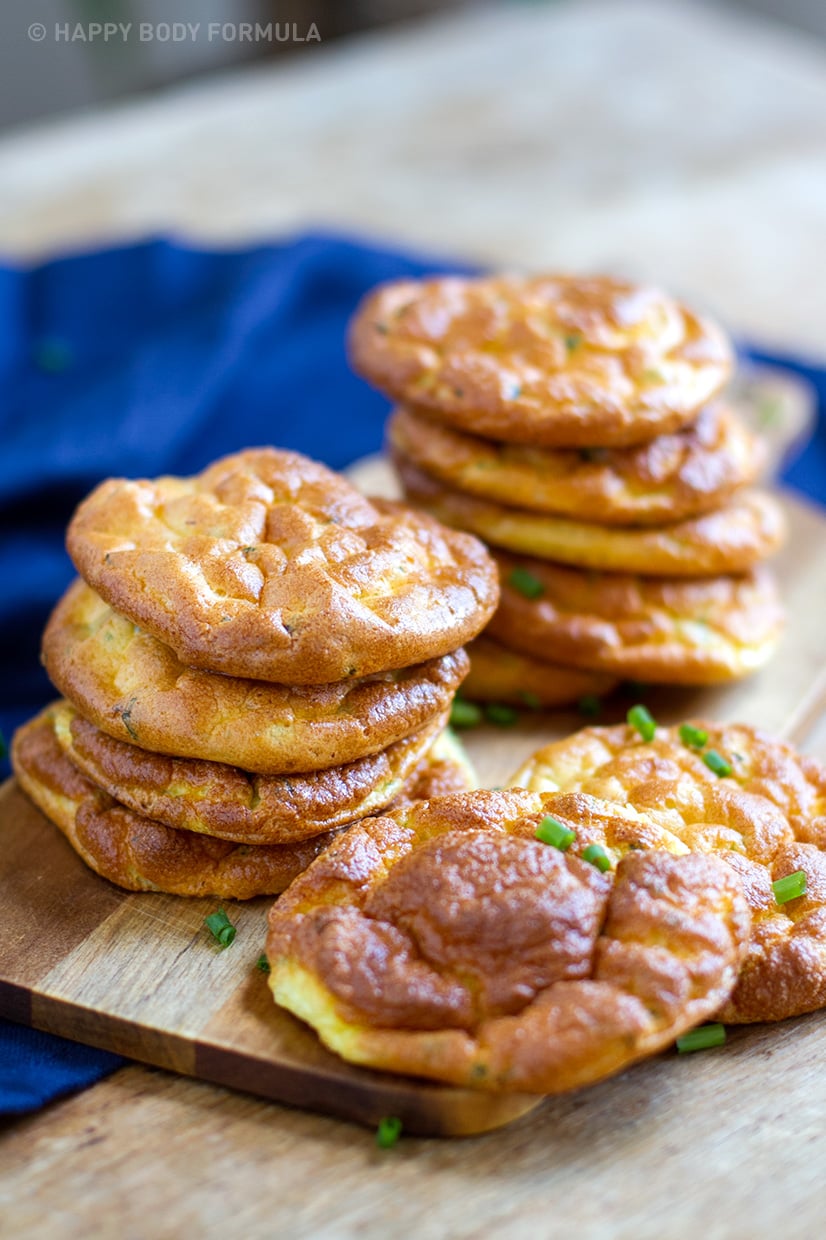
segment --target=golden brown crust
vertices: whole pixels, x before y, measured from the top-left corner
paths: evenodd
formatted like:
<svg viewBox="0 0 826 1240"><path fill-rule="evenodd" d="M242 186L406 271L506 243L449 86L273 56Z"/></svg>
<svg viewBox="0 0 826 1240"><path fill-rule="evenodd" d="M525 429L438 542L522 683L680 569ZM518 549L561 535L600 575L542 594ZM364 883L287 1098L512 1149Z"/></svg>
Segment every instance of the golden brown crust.
<svg viewBox="0 0 826 1240"><path fill-rule="evenodd" d="M19 784L43 813L59 828L75 851L92 870L117 885L131 891L160 891L175 895L243 899L282 892L335 837L334 831L298 843L268 846L241 845L186 831L177 831L122 806L75 768L62 752L49 721L41 715L16 732L10 756Z"/></svg>
<svg viewBox="0 0 826 1240"><path fill-rule="evenodd" d="M43 658L51 680L82 714L110 736L158 753L222 762L263 775L287 774L340 766L381 751L444 714L469 665L462 649L419 666L333 684L290 687L209 673L184 666L170 648L117 614L81 581L76 581L57 605L43 637Z"/></svg>
<svg viewBox="0 0 826 1240"><path fill-rule="evenodd" d="M349 343L352 366L370 382L401 402L426 408L444 422L492 439L549 446L602 446L637 443L683 426L720 390L732 368L732 351L721 330L657 290L611 278L544 275L535 277L435 278L424 281L403 280L377 288L363 300L352 323Z"/></svg>
<svg viewBox="0 0 826 1240"><path fill-rule="evenodd" d="M67 532L67 547L82 576L112 607L168 645L188 667L296 685L326 683L416 664L456 649L482 629L496 604L496 576L484 548L473 538L444 529L430 518L384 501L367 501L344 478L298 454L263 448L223 458L192 479L109 480L99 486L77 509Z"/></svg>
<svg viewBox="0 0 826 1240"><path fill-rule="evenodd" d="M659 1049L715 1010L732 988L748 936L750 919L737 877L716 858L649 852L630 855L620 863L615 881L581 859L535 840L535 831L546 810L546 798L522 792L480 792L426 801L349 829L271 910L267 949L275 999L313 1025L325 1043L353 1062L486 1089L555 1093L593 1082Z"/></svg>
<svg viewBox="0 0 826 1240"><path fill-rule="evenodd" d="M180 759L149 752L105 735L64 701L50 707L49 718L64 755L89 778L125 807L170 827L241 843L265 845L297 842L379 812L395 801L447 721L446 713L424 728L375 755L342 766L291 776L257 776L231 765L194 759Z"/></svg>
<svg viewBox="0 0 826 1240"><path fill-rule="evenodd" d="M121 805L89 779L69 761L56 739L53 720L47 710L17 731L13 740L11 758L17 781L42 812L61 830L74 850L92 870L117 885L132 891L158 891L185 896L213 896L229 899L244 899L281 893L341 832L329 831L298 842L270 845L239 844L184 830L176 830ZM404 789L402 799L412 791L426 797L452 781L466 788L467 768L458 766L455 749L438 738L411 777L411 790Z"/></svg>
<svg viewBox="0 0 826 1240"><path fill-rule="evenodd" d="M785 519L780 503L767 493L758 490L740 492L725 506L709 513L655 528L605 525L495 504L446 487L396 454L394 460L407 498L446 524L470 531L494 545L523 554L597 570L638 573L642 575L696 577L745 571L775 553L785 536Z"/></svg>
<svg viewBox="0 0 826 1240"><path fill-rule="evenodd" d="M444 485L506 506L516 501L521 508L576 517L598 523L625 525L659 525L710 511L726 502L738 487L754 482L764 462L765 448L731 409L719 404L702 409L693 425L675 433L658 436L642 444L625 448L550 449L531 445L498 443L442 424L421 412L407 407L396 408L388 427L389 441L395 451Z"/></svg>
<svg viewBox="0 0 826 1240"><path fill-rule="evenodd" d="M467 651L471 661L471 669L461 691L470 700L500 702L521 706L551 709L578 702L582 697L607 695L618 685L617 679L603 673L586 671L542 661L509 648L484 634L471 643Z"/></svg>
<svg viewBox="0 0 826 1240"><path fill-rule="evenodd" d="M504 644L538 658L652 682L691 684L708 684L742 677L764 665L774 652L783 627L784 615L772 573L763 567L746 574L693 579L670 579L585 571L525 557L517 558L497 551L501 580L501 603L486 632ZM527 570L543 589L539 598L528 598L511 584L511 575L518 566Z"/></svg>
<svg viewBox="0 0 826 1240"><path fill-rule="evenodd" d="M513 777L512 784L545 793L561 790L553 813L564 813L564 802L571 797L598 798L601 803L639 814L651 825L633 841L636 848L674 848L678 842L698 852L716 851L741 877L754 920L753 935L738 983L721 1016L729 1023L776 1020L814 1010L826 1004L826 768L756 728L740 724L695 723L708 734L708 745L731 763L732 776L720 778L707 767L700 754L681 742L677 728L658 728L654 741L646 742L630 727L588 728L540 750ZM807 876L807 894L781 906L776 904L770 883L801 868ZM606 843L614 860L627 850L630 841L603 840L600 828L590 842Z"/></svg>

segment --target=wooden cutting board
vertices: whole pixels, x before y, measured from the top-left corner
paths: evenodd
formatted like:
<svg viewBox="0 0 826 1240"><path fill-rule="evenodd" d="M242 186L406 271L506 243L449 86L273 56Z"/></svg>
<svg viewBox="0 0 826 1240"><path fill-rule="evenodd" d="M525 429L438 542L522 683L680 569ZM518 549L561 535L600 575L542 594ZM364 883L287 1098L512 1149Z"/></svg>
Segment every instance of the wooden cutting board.
<svg viewBox="0 0 826 1240"><path fill-rule="evenodd" d="M223 953L213 946L202 920L219 902L123 892L90 872L11 780L0 793L0 1015L168 1069L289 1103L374 1125L384 1115L398 1115L408 1132L445 1135L481 1132L514 1119L542 1101L528 1096L495 1097L352 1068L325 1051L307 1028L273 1006L263 973L257 970L269 900L224 904L238 929L236 941ZM826 517L810 505L787 497L791 536L778 565L791 620L779 657L755 678L732 687L709 690L651 692L645 699L660 722L671 722L693 715L746 720L778 731L800 743L826 710ZM535 747L582 725L575 714L527 716L513 729L481 728L464 736L483 784L501 783ZM748 1091L761 1092L758 1079L737 1079L738 1111L748 1110ZM628 703L620 699L606 708L605 721L621 718ZM726 1090L726 1059L718 1059L719 1090ZM766 1032L742 1030L737 1040L766 1037ZM612 1086L622 1091L624 1077Z"/></svg>

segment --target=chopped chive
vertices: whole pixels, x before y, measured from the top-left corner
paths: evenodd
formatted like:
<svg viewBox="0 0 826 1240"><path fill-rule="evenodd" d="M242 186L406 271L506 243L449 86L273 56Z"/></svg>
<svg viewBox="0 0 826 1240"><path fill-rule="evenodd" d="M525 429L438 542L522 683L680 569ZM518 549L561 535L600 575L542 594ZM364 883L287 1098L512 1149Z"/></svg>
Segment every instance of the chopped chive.
<svg viewBox="0 0 826 1240"><path fill-rule="evenodd" d="M679 734L680 738L687 747L700 749L708 743L708 734L706 730L698 728L686 723L681 725L679 729Z"/></svg>
<svg viewBox="0 0 826 1240"><path fill-rule="evenodd" d="M525 597L529 599L536 599L544 595L545 589L541 581L525 567L517 565L513 568L508 577L508 584Z"/></svg>
<svg viewBox="0 0 826 1240"><path fill-rule="evenodd" d="M484 712L489 721L500 727L512 727L518 720L518 712L513 708L507 705L493 702L485 705Z"/></svg>
<svg viewBox="0 0 826 1240"><path fill-rule="evenodd" d="M723 1045L726 1040L726 1029L721 1023L713 1023L698 1027L676 1039L676 1046L679 1053L685 1053L703 1050Z"/></svg>
<svg viewBox="0 0 826 1240"><path fill-rule="evenodd" d="M644 741L648 742L654 739L657 725L647 708L641 704L636 704L627 711L627 721L639 734Z"/></svg>
<svg viewBox="0 0 826 1240"><path fill-rule="evenodd" d="M551 816L547 814L540 822L535 833L535 838L541 842L554 847L564 852L569 848L576 838L575 832Z"/></svg>
<svg viewBox="0 0 826 1240"><path fill-rule="evenodd" d="M807 879L804 871L799 870L772 883L772 887L776 903L782 905L805 894L807 889Z"/></svg>
<svg viewBox="0 0 826 1240"><path fill-rule="evenodd" d="M610 859L600 845L596 844L591 844L584 849L581 855L583 860L593 865L602 873L609 871L612 867Z"/></svg>
<svg viewBox="0 0 826 1240"><path fill-rule="evenodd" d="M384 1117L379 1121L376 1132L376 1143L379 1148L384 1149L388 1149L392 1147L397 1143L402 1131L402 1121L396 1117Z"/></svg>
<svg viewBox="0 0 826 1240"><path fill-rule="evenodd" d="M519 696L521 700L526 706L532 710L537 711L541 710L542 704L538 695L532 691L520 691Z"/></svg>
<svg viewBox="0 0 826 1240"><path fill-rule="evenodd" d="M73 349L67 340L57 337L45 337L38 341L34 346L32 358L35 366L44 373L51 374L58 374L68 369L72 364L74 357Z"/></svg>
<svg viewBox="0 0 826 1240"><path fill-rule="evenodd" d="M228 947L236 937L236 928L231 922L222 908L204 919L205 924L222 950Z"/></svg>
<svg viewBox="0 0 826 1240"><path fill-rule="evenodd" d="M565 344L568 351L571 352L575 350L580 344L582 339L580 335L573 333L575 334L570 334L565 337Z"/></svg>
<svg viewBox="0 0 826 1240"><path fill-rule="evenodd" d="M264 974L269 974L271 971L271 967L265 953L261 953L256 962L256 968Z"/></svg>
<svg viewBox="0 0 826 1240"><path fill-rule="evenodd" d="M0 760L4 759L7 755L7 746L2 731L0 731Z"/></svg>
<svg viewBox="0 0 826 1240"><path fill-rule="evenodd" d="M712 749L702 755L703 761L710 770L721 778L732 775L732 765L716 751Z"/></svg>
<svg viewBox="0 0 826 1240"><path fill-rule="evenodd" d="M578 705L579 713L588 718L596 718L601 714L602 708L602 704L599 698L595 695L585 695L579 700Z"/></svg>
<svg viewBox="0 0 826 1240"><path fill-rule="evenodd" d="M457 696L452 703L449 722L453 728L468 728L476 726L482 721L483 715L482 709L478 705Z"/></svg>

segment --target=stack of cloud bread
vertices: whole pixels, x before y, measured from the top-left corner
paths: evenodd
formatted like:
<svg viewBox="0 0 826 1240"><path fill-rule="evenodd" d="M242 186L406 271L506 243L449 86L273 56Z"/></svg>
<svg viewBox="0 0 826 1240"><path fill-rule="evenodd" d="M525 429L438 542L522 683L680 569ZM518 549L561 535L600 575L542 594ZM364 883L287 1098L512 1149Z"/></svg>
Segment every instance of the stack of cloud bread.
<svg viewBox="0 0 826 1240"><path fill-rule="evenodd" d="M195 477L105 481L80 505L68 529L67 546L81 576L58 603L43 638L44 665L64 698L18 731L11 755L19 782L92 869L127 889L241 898L280 892L326 847L339 829L393 803L472 786L459 749L444 730L451 703L469 663L461 645L479 633L497 605L497 571L481 542L400 505L372 503L324 466L293 453L261 448L226 457Z"/></svg>
<svg viewBox="0 0 826 1240"><path fill-rule="evenodd" d="M763 665L775 649L784 620L773 576L762 562L778 548L784 533L782 511L769 495L751 487L763 464L762 445L718 396L732 368L731 348L721 330L657 290L603 277L540 276L404 281L380 287L366 298L351 325L352 364L363 376L400 403L389 424L389 442L407 498L448 524L475 533L495 548L502 584L501 604L484 636L471 647L472 670L462 693L482 699L551 706L609 691L621 679L701 685L742 677Z"/></svg>

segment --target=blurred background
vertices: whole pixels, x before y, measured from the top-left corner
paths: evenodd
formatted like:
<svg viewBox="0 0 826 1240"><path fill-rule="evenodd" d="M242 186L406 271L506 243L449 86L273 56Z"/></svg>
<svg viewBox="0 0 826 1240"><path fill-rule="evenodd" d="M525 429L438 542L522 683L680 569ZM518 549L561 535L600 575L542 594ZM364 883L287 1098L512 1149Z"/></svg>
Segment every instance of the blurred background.
<svg viewBox="0 0 826 1240"><path fill-rule="evenodd" d="M327 43L370 29L394 25L452 9L492 8L475 0L287 0L126 0L14 0L0 7L0 126L5 127L145 91L150 91L237 64L304 54L317 43L312 27L318 31L318 40ZM764 15L771 20L826 39L826 4L821 0L708 0L715 7ZM93 23L132 24L129 36L87 33ZM276 25L270 37L242 30L245 24ZM49 34L41 42L26 33L32 22L41 22ZM56 39L55 27L64 27ZM659 0L665 8L670 0Z"/></svg>

